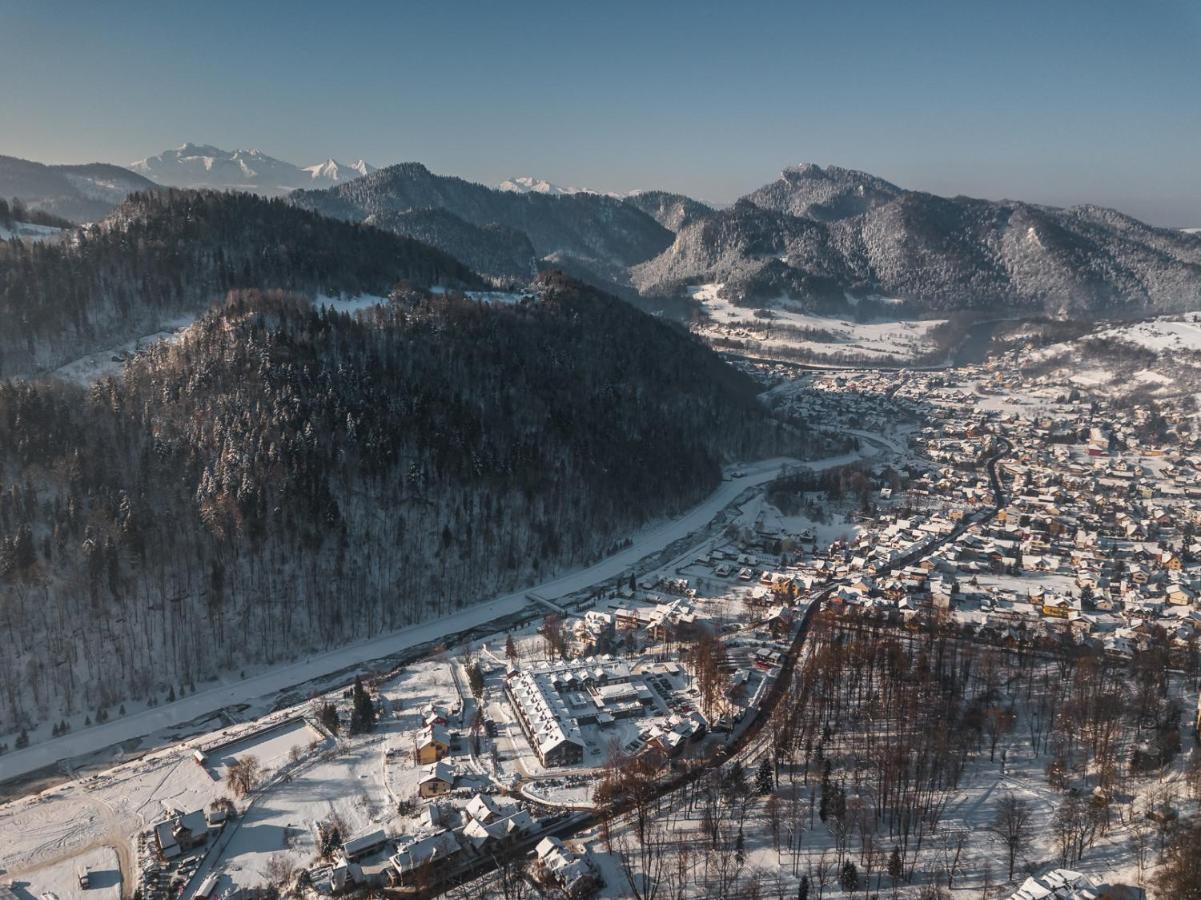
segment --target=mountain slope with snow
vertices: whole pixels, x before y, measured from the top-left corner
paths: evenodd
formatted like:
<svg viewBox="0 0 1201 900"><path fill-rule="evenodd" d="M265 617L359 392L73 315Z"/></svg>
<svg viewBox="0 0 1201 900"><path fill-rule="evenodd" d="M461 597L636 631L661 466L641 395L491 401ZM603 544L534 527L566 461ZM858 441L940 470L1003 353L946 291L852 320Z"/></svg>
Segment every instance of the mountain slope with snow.
<svg viewBox="0 0 1201 900"><path fill-rule="evenodd" d="M997 306L1077 318L1201 308L1201 236L1150 226L1114 210L1088 205L1064 209L1015 201L993 201L959 196L950 198L901 188L866 173L810 165L787 169L776 181L748 195L733 206L696 219L679 230L671 247L633 270L634 283L647 294L682 293L692 284L723 283L723 295L743 304L765 304L783 296L815 308L846 306L845 296L902 298L917 308L934 311Z"/></svg>
<svg viewBox="0 0 1201 900"><path fill-rule="evenodd" d="M553 267L570 270L594 284L628 284L628 268L659 253L671 244L672 234L647 213L619 199L592 193L552 195L531 191L520 193L495 189L457 177L435 174L420 163L412 162L386 167L365 177L325 190L298 191L289 198L292 203L327 215L355 221L390 221L391 214L434 209L446 210L456 218L477 227L500 226L525 234L538 256ZM427 238L439 246L450 246L459 238L449 233L443 238Z"/></svg>

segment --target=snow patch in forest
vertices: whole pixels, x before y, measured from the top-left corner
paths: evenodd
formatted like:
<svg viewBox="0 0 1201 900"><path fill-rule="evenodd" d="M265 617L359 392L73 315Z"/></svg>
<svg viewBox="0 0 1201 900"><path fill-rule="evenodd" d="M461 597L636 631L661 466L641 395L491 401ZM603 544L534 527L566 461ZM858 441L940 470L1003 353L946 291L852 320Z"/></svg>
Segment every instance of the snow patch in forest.
<svg viewBox="0 0 1201 900"><path fill-rule="evenodd" d="M197 319L196 315L183 315L169 321L158 331L138 337L130 341L80 357L56 369L53 374L61 379L78 383L86 386L106 376L118 374L127 360L163 340L176 341L182 339L183 332Z"/></svg>
<svg viewBox="0 0 1201 900"><path fill-rule="evenodd" d="M372 307L388 303L388 298L379 295L365 294L350 296L333 296L318 294L314 300L314 305L319 308L327 308L342 313L353 314Z"/></svg>

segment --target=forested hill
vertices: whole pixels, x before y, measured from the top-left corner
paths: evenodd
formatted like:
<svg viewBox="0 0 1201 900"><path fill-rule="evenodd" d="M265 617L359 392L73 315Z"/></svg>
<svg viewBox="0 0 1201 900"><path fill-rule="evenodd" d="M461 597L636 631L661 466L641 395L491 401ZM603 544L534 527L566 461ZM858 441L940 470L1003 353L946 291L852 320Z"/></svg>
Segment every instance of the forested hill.
<svg viewBox="0 0 1201 900"><path fill-rule="evenodd" d="M372 215L387 225L392 214L431 209L445 210L461 220L480 227L499 226L525 234L539 257L547 260L545 268L557 268L560 259L567 260L575 270L588 272L590 282L607 281L626 282L628 267L657 255L671 245L672 233L636 205L598 194L578 193L560 196L499 190L451 176L436 175L417 162L391 166L325 191L297 191L290 195L290 202L329 215L359 222ZM444 240L455 241L453 228Z"/></svg>
<svg viewBox="0 0 1201 900"><path fill-rule="evenodd" d="M49 244L0 243L0 371L1 376L54 368L70 358L157 330L169 316L202 311L232 288L267 288L312 291L386 294L399 279L426 286L435 284L469 286L481 283L475 273L444 253L416 241L364 226L325 218L285 203L248 194L172 191L135 194L102 224L78 231L72 241Z"/></svg>
<svg viewBox="0 0 1201 900"><path fill-rule="evenodd" d="M250 664L278 661L403 626L596 559L642 522L681 510L714 489L721 461L800 452L803 439L771 419L756 400L754 386L689 335L560 276L546 276L539 300L488 306L459 295L412 294L352 318L282 294L239 293L191 327L179 342L161 343L88 391L56 380L0 384L0 630L0 726L61 717L60 702L95 717L97 706L152 698Z"/></svg>

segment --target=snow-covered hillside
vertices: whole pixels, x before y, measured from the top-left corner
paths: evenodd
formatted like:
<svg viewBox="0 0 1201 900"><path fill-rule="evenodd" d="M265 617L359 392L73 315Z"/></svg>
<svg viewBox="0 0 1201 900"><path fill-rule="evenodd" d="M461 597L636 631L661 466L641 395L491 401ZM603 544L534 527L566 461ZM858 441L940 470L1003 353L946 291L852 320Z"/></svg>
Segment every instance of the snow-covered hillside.
<svg viewBox="0 0 1201 900"><path fill-rule="evenodd" d="M912 360L935 349L929 333L945 320L859 322L803 312L798 305L784 298L759 308L740 306L721 296L722 283L709 283L692 288L691 296L700 303L708 320L695 327L698 332L716 345L742 350L753 356L805 359L820 363L846 362L851 356L863 362L895 363Z"/></svg>
<svg viewBox="0 0 1201 900"><path fill-rule="evenodd" d="M1092 337L1115 340L1136 345L1158 353L1175 350L1201 351L1201 314L1192 313L1181 316L1161 317L1141 322L1105 328L1094 333Z"/></svg>

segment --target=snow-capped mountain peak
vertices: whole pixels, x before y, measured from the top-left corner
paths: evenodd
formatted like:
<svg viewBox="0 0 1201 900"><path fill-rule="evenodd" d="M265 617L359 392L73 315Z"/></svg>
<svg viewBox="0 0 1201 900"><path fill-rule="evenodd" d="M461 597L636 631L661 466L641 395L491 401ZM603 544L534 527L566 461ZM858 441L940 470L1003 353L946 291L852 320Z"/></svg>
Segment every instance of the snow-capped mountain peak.
<svg viewBox="0 0 1201 900"><path fill-rule="evenodd" d="M331 158L322 163L304 168L270 156L258 148L226 150L213 146L187 142L175 148L133 163L129 168L159 184L178 187L244 190L269 195L281 195L298 188L324 188L376 171L374 167L361 160L349 165L344 165Z"/></svg>
<svg viewBox="0 0 1201 900"><path fill-rule="evenodd" d="M520 176L508 179L498 185L498 190L520 193L537 193L555 196L568 195L580 193L598 193L588 189L566 186L560 186L549 181L531 176Z"/></svg>
<svg viewBox="0 0 1201 900"><path fill-rule="evenodd" d="M332 183L337 183L363 176L375 171L377 167L371 165L361 159L349 164L343 164L331 157L324 162L303 168L314 181L322 181Z"/></svg>

